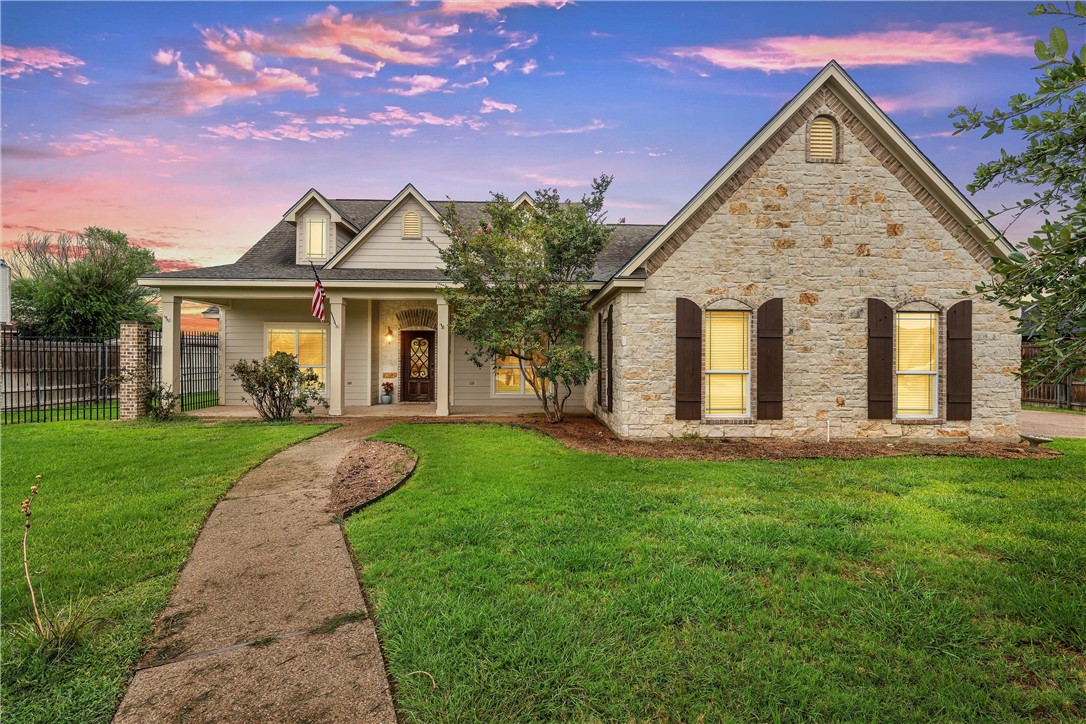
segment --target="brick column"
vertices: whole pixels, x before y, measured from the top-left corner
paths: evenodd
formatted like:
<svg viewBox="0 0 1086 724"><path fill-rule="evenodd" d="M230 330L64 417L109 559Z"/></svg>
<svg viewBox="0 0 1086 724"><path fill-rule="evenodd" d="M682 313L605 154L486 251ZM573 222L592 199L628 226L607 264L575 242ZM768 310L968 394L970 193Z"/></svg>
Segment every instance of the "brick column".
<svg viewBox="0 0 1086 724"><path fill-rule="evenodd" d="M119 350L121 380L119 386L119 420L133 420L145 414L141 392L146 382L147 370L147 347L148 333L151 328L150 324L128 321L120 323Z"/></svg>

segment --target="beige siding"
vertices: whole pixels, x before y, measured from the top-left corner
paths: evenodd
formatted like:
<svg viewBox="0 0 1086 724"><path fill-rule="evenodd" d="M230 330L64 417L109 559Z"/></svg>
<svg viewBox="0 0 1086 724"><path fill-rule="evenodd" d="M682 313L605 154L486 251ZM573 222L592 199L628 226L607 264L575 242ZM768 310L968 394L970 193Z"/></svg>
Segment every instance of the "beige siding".
<svg viewBox="0 0 1086 724"><path fill-rule="evenodd" d="M385 219L381 226L372 231L365 241L337 266L342 268L397 269L434 269L442 265L437 251L427 238L444 247L450 242L443 233L438 221L415 200L409 197ZM410 209L420 214L423 239L402 239L402 215Z"/></svg>
<svg viewBox="0 0 1086 724"><path fill-rule="evenodd" d="M228 405L245 404L240 386L228 370L240 359L259 359L266 356L265 326L269 324L311 324L317 321L309 314L309 302L305 299L291 300L235 300L225 318L226 349L223 358L226 369L223 402ZM366 302L348 301L345 321L345 405L366 405L366 378L369 362L369 346Z"/></svg>
<svg viewBox="0 0 1086 724"><path fill-rule="evenodd" d="M336 224L336 243L334 248L334 252L337 252L348 244L354 238L354 233L342 224Z"/></svg>
<svg viewBox="0 0 1086 724"><path fill-rule="evenodd" d="M368 381L369 377L370 329L368 314L368 303L364 300L348 300L346 306L344 357L344 381L345 387L344 406L355 406L372 404Z"/></svg>
<svg viewBox="0 0 1086 724"><path fill-rule="evenodd" d="M540 404L534 394L520 395L494 394L493 389L493 371L490 366L478 367L469 359L466 353L470 346L462 337L453 337L452 394L457 407L481 407L490 406L498 408L526 407ZM566 412L584 412L584 389L576 386L567 403Z"/></svg>

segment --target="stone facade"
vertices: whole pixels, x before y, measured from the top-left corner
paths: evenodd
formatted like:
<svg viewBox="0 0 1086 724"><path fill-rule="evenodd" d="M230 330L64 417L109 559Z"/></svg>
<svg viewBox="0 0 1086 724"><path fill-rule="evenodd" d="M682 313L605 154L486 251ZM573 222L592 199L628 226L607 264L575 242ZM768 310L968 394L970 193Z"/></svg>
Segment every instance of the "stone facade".
<svg viewBox="0 0 1086 724"><path fill-rule="evenodd" d="M614 305L614 406L610 414L595 407L595 380L586 389L586 404L621 437L657 438L694 432L704 437L775 436L810 438L884 437L1010 439L1018 435L1019 389L1014 376L1020 355L1014 321L1003 308L973 299L973 384L972 421L945 421L945 311L990 274L987 255L972 240L961 240L960 227L829 90L823 90L789 121L679 232L649 259L644 290L622 292L606 303ZM727 300L756 310L766 299L784 299L784 419L675 421L675 297L689 298L704 308ZM940 418L925 421L867 420L867 298L879 298L896 309L922 302L940 311ZM807 160L806 125L811 118L825 113L838 121L840 150L836 164ZM755 327L757 315L752 315L752 401L757 399ZM595 350L597 312L594 308L585 343Z"/></svg>
<svg viewBox="0 0 1086 724"><path fill-rule="evenodd" d="M142 393L146 383L148 356L148 335L152 328L149 324L137 322L121 322L119 337L120 380L118 398L119 403L118 416L120 420L133 420L146 414Z"/></svg>

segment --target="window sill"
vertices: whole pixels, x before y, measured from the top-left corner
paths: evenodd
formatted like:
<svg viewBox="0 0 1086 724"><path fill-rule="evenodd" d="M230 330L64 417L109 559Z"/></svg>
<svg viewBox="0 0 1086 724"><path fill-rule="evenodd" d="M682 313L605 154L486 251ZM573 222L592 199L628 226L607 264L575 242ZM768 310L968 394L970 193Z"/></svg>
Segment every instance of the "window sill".
<svg viewBox="0 0 1086 724"><path fill-rule="evenodd" d="M913 418L909 417L903 418L898 418L896 417L891 420L892 424L909 425L940 425L945 424L945 419L940 417L934 418Z"/></svg>
<svg viewBox="0 0 1086 724"><path fill-rule="evenodd" d="M757 421L750 417L733 417L711 416L706 416L702 418L701 422L706 424L723 425L754 425Z"/></svg>

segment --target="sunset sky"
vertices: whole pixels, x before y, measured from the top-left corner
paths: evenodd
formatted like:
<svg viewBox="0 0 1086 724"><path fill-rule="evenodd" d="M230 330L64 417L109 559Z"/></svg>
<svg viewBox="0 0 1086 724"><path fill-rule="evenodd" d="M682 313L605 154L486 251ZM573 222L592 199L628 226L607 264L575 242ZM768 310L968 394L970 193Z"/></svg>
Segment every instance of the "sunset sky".
<svg viewBox="0 0 1086 724"><path fill-rule="evenodd" d="M950 111L959 104L990 109L1033 87L1033 40L1047 35L1053 21L1026 15L1033 3L585 3L472 1L437 4L181 3L2 3L2 236L6 245L27 231L66 231L93 225L118 229L155 252L164 270L232 262L312 186L330 198L390 198L409 181L431 200L485 198L492 190L514 195L546 185L577 198L600 172L616 176L607 203L612 221L664 223L826 62L835 58L955 184L964 189L978 163L993 158L1011 138L951 137ZM982 210L1023 195L1023 190L1003 189L973 199Z"/></svg>

